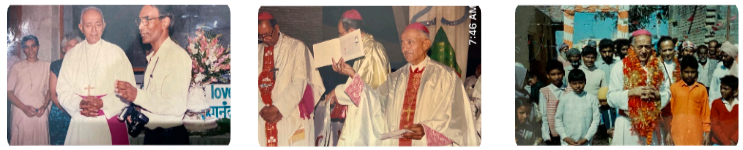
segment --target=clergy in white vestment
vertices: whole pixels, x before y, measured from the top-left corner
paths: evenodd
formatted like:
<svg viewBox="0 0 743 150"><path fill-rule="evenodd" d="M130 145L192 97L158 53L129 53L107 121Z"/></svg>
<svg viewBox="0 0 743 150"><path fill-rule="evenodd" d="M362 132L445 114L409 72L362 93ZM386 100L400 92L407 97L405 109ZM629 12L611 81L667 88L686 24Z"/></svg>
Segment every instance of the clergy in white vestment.
<svg viewBox="0 0 743 150"><path fill-rule="evenodd" d="M427 38L429 32L423 24L414 23L405 28L401 36L402 53L408 63L398 70L388 75L387 80L376 89L371 88L370 84L363 81L356 71L341 58L333 66L334 71L353 78L335 88L335 95L339 103L349 105L366 108L361 116L371 118L372 122L364 125L356 131L354 136L358 136L367 141L379 141L383 134L405 129L412 131L402 134L401 138L389 138L371 146L446 146L450 145L465 146L478 146L478 138L468 98L465 92L463 85L456 72L449 67L431 60L426 54L427 50L431 47L431 40Z"/></svg>
<svg viewBox="0 0 743 150"><path fill-rule="evenodd" d="M721 78L727 75L731 75L732 67L737 64L736 60L735 60L738 54L738 48L728 42L724 42L719 49L720 51L720 55L718 55L721 63L718 63L712 74L710 81L709 102L711 106L713 101L721 97L720 88L721 82Z"/></svg>
<svg viewBox="0 0 743 150"><path fill-rule="evenodd" d="M142 8L138 17L139 29L143 43L152 45L152 52L146 56L148 63L145 73L144 83L141 89L135 88L132 83L121 81L117 81L116 90L123 98L145 109L140 112L149 118L149 122L143 126L147 129L143 130L145 134L143 144L148 145L162 144L169 145L185 145L189 144L189 137L188 132L182 121L187 108L188 91L191 78L192 62L190 57L187 52L173 41L170 38L168 29L172 26L172 14L168 5L145 5ZM164 16L159 19L149 20L155 18L159 16Z"/></svg>
<svg viewBox="0 0 743 150"><path fill-rule="evenodd" d="M660 110L668 104L670 97L670 82L663 77L656 77L664 74L660 73L663 68L661 60L654 57L653 48L651 39L652 35L648 30L638 30L632 34L631 47L626 57L612 68L611 80L607 97L609 106L619 109L619 114L615 123L615 132L614 130L612 145L646 145L658 144L657 136L653 136L652 143L646 143L647 139L631 131L632 126L628 111L630 98L640 97L643 101L656 101L660 100ZM625 64L641 64L639 66L627 68L633 76L624 73ZM647 80L641 81L639 75L642 71L647 74ZM645 82L649 86L636 86L640 82ZM650 81L654 78L660 79L662 81ZM652 135L659 135L657 131ZM628 78L632 80L625 82Z"/></svg>
<svg viewBox="0 0 743 150"><path fill-rule="evenodd" d="M114 88L116 80L135 83L132 67L124 51L116 45L101 39L102 34L106 25L101 10L95 7L88 7L82 11L81 22L78 26L85 36L85 41L78 44L65 55L65 60L62 65L57 85L57 91L60 104L71 116L70 126L65 141L65 145L129 145L126 125L122 122L115 117L128 105L126 101L116 96Z"/></svg>
<svg viewBox="0 0 743 150"><path fill-rule="evenodd" d="M313 58L308 47L304 43L281 32L275 18L269 12L259 12L258 23L259 40L263 42L258 45L259 79L259 89L260 93L258 105L259 112L258 129L259 144L266 147L287 146L315 146L314 128L312 117L315 104L319 101L320 97L325 91L319 72L312 64Z"/></svg>
<svg viewBox="0 0 743 150"><path fill-rule="evenodd" d="M371 87L376 89L380 85L387 80L387 76L390 71L389 59L383 45L375 40L373 36L369 34L362 28L363 24L363 19L357 10L352 9L343 13L338 24L338 29L341 37L356 30L361 30L361 40L364 46L364 57L354 60L353 69L356 70L364 82L369 83ZM328 146L362 146L375 145L368 141L364 140L358 136L356 131L363 125L371 123L371 119L362 117L364 109L354 105L340 104L333 100L327 101L334 103L334 107L331 113L325 113L327 117L316 117L316 119L325 119L325 122L330 124L329 128L324 128L319 134L324 137L317 140L323 143L329 143ZM328 106L325 111L330 111ZM334 95L333 91L328 95ZM331 142L326 140L332 140Z"/></svg>

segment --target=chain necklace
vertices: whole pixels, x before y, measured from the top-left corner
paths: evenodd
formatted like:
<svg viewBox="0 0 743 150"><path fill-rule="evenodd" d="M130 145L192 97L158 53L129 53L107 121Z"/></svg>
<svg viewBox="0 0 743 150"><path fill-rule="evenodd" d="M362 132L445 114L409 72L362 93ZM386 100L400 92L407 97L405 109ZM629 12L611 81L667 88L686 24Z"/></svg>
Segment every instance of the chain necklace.
<svg viewBox="0 0 743 150"><path fill-rule="evenodd" d="M102 48L103 43L100 43L96 55L95 64L92 71L90 70L89 63L89 58L87 52L88 52L87 45L85 46L83 46L85 54L84 54L86 58L86 70L88 73L88 86L83 88L88 91L88 95L86 96L90 96L90 90L95 88L90 86L92 81L93 77L97 77L97 73L94 73L94 72L97 68L99 63L96 63L98 60L100 52L101 46ZM99 40L98 42L103 42ZM90 44L88 43L87 43L85 44Z"/></svg>
<svg viewBox="0 0 743 150"><path fill-rule="evenodd" d="M32 84L31 82L30 86L32 90L34 87L34 81L38 81L35 79L37 79L39 75L35 75L33 72L37 65L34 65L40 62L39 61L37 58L36 62L31 62L27 60L25 61L27 62L29 66L24 68L28 68L27 74L29 75L29 79L30 77Z"/></svg>

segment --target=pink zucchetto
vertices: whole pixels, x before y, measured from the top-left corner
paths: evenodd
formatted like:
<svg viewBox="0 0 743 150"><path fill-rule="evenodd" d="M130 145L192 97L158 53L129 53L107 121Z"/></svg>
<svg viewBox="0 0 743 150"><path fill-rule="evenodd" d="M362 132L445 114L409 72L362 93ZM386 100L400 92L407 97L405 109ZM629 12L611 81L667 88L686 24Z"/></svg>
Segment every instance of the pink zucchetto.
<svg viewBox="0 0 743 150"><path fill-rule="evenodd" d="M650 31L643 29L639 29L641 30L637 30L632 33L632 37L639 36L639 35L643 35L652 36L651 32L648 32Z"/></svg>

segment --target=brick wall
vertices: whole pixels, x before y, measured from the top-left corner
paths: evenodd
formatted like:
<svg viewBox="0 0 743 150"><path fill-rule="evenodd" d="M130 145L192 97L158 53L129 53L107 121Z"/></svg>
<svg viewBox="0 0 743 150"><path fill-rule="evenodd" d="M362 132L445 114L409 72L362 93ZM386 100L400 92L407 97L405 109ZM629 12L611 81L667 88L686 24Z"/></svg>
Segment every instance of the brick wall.
<svg viewBox="0 0 743 150"><path fill-rule="evenodd" d="M677 22L675 26L671 25L669 32L671 36L679 39L679 40L683 39L690 40L696 44L703 43L705 38L706 32L703 32L703 28L705 28L706 10L706 6L701 5L696 8L696 13L694 13L694 5L685 5L683 6L671 6L670 10L671 20L675 20ZM694 23L687 21L692 15L694 14ZM688 33L688 38L683 38L689 30L689 26L691 26L691 31L689 35Z"/></svg>
<svg viewBox="0 0 743 150"><path fill-rule="evenodd" d="M289 36L297 39L303 42L306 46L312 50L312 45L323 41L322 7L317 6L313 7L274 7L264 6L259 9L259 11L267 11L273 14L276 19L282 33L284 33Z"/></svg>
<svg viewBox="0 0 743 150"><path fill-rule="evenodd" d="M697 7L693 24L687 21L693 13L694 5L680 5L678 6L671 6L669 14L670 20L675 20L676 24L675 26L669 24L669 34L673 37L681 39L685 39L684 36L689 30L689 26L691 25L691 31L687 39L698 45L702 43L707 42L712 39L715 39L722 42L726 40L727 26L718 27L720 29L714 32L714 38L705 38L706 35L710 35L703 29L706 28L705 21L707 18L707 9L710 8L715 11L716 15L721 15L722 19L717 19L716 16L713 20L716 22L728 23L725 21L727 13L727 5L701 5ZM733 43L738 43L738 24L737 19L730 21L731 26L730 39L727 39ZM738 15L736 6L731 6L731 15ZM713 31L710 28L709 31Z"/></svg>

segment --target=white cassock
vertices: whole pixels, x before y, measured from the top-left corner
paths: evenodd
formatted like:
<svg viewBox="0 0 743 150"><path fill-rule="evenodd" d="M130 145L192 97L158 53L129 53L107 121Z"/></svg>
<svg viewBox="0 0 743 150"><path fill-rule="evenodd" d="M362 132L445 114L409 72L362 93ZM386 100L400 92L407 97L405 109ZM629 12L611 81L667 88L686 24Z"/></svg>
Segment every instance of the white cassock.
<svg viewBox="0 0 743 150"><path fill-rule="evenodd" d="M612 69L611 79L607 96L609 106L623 110L627 111L629 98L628 97L628 90L624 90L624 80L625 76L623 72L624 63L620 63L615 65ZM628 117L622 115L618 115L615 122L615 130L613 137L612 145L641 145L637 142L641 140L638 135L633 135L631 131L631 123ZM668 104L671 94L670 89L669 91L670 84L668 79L664 80L659 89L661 100L661 108L663 108ZM659 69L663 69L663 66L659 66ZM651 72L647 72L649 78ZM658 142L655 139L654 142Z"/></svg>
<svg viewBox="0 0 743 150"><path fill-rule="evenodd" d="M363 125L371 122L370 118L364 118L362 112L367 111L363 108L359 108L354 105L345 105L347 109L346 112L345 122L340 124L342 128L340 133L346 133L351 135L340 135L340 137L334 137L336 136L333 125L338 125L331 121L331 109L329 106L330 101L324 101L325 104L319 104L319 108L324 108L324 116L316 115L316 120L323 121L317 126L324 125L324 129L318 130L318 141L318 146L333 146L333 141L337 142L336 146L368 146L368 141L357 140L360 138L355 138L355 133ZM372 88L376 88L387 80L387 76L390 71L389 58L382 44L374 40L372 35L367 34L361 37L364 45L364 57L354 61L353 69L359 74L364 82L369 83ZM321 134L322 138L319 137Z"/></svg>
<svg viewBox="0 0 743 150"><path fill-rule="evenodd" d="M420 124L424 126L425 134L421 140L412 140L412 146L440 146L444 145L479 146L478 138L468 98L466 94L461 80L453 70L449 67L434 61L427 57L418 67L425 67L421 77L416 100L413 124ZM372 122L362 122L359 129L351 135L344 132L345 138L360 138L352 141L369 141L368 146L399 146L399 139L380 140L381 134L399 130L403 105L412 64L408 63L399 70L388 75L387 80L376 89L371 88L367 83L363 83L358 75L344 84L339 85L335 90L339 103L343 105L354 105L360 108L360 116Z"/></svg>
<svg viewBox="0 0 743 150"><path fill-rule="evenodd" d="M70 114L71 118L70 124L64 145L110 145L112 142L107 119L114 117L122 111L128 104L126 101L116 96L114 88L116 80L125 81L131 83L136 83L134 77L132 66L123 50L118 46L101 39L96 44L89 44L85 41L78 44L65 55L65 60L62 65L58 79L57 87L57 91L60 103L65 110ZM80 96L88 96L87 86L94 88L89 90L90 96L99 95L107 95L102 98L104 116L88 117L81 115L79 105L82 99Z"/></svg>
<svg viewBox="0 0 743 150"><path fill-rule="evenodd" d="M274 47L274 67L278 69L275 73L276 82L272 91L272 98L273 104L284 117L276 125L278 132L277 138L278 146L315 146L313 121L311 114L309 119L302 119L300 115L299 104L303 97L304 92L307 85L311 86L313 91L314 101L313 106L318 102L325 89L318 71L311 62L314 62L309 49L300 41L290 37L281 32L277 43ZM267 143L265 128L265 121L259 115L258 120L258 137L260 145L265 147ZM262 43L258 45L258 60L259 64L258 69L258 73L262 72L263 64L264 49L267 45ZM259 93L258 110L266 106L263 102Z"/></svg>

